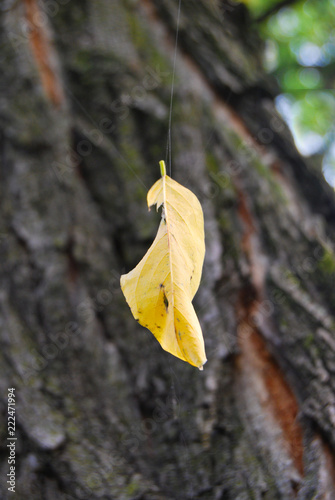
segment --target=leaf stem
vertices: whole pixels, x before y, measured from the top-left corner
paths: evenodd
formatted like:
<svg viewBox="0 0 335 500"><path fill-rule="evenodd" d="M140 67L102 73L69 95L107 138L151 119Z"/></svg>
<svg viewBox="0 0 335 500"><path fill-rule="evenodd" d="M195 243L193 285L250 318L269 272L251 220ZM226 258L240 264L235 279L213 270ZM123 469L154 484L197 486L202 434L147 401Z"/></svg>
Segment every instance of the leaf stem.
<svg viewBox="0 0 335 500"><path fill-rule="evenodd" d="M161 173L162 177L166 175L166 170L165 161L163 160L159 162L160 168Z"/></svg>

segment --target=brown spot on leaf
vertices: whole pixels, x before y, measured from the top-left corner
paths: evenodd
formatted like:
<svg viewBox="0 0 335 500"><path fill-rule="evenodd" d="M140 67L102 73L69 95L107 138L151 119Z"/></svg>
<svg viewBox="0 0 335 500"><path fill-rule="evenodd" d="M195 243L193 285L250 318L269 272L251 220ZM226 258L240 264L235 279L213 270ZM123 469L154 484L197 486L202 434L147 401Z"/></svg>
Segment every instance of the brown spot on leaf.
<svg viewBox="0 0 335 500"><path fill-rule="evenodd" d="M164 291L163 294L163 299L166 310L166 312L168 312L169 302L167 297Z"/></svg>

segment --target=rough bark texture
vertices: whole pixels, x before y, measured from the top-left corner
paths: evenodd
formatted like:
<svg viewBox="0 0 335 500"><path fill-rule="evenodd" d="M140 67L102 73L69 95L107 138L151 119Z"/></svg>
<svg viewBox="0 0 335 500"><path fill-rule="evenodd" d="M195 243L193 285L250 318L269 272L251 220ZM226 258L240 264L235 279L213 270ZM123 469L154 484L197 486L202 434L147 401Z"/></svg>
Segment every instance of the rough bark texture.
<svg viewBox="0 0 335 500"><path fill-rule="evenodd" d="M173 177L196 192L204 208L207 247L203 279L194 303L204 331L208 361L203 373L164 352L150 333L135 323L119 288L119 274L131 269L145 253L158 227L159 217L146 211L146 192L159 176L158 163L165 151L178 2L174 0L56 0L48 1L26 0L3 4L1 15L1 76L1 223L0 358L1 443L0 498L15 498L7 489L7 387L15 387L17 404L16 498L37 500L108 499L119 500L218 499L334 499L335 401L335 236L335 196L318 171L299 157L287 128L274 110L275 85L265 76L261 63L262 46L249 21L245 8L228 1L186 0L182 2L172 125Z"/></svg>

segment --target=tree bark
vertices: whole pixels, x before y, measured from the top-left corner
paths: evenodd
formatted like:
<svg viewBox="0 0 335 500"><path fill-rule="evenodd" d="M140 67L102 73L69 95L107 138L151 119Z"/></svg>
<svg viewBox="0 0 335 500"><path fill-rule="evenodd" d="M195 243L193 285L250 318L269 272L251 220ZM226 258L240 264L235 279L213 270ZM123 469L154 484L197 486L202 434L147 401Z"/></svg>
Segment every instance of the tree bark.
<svg viewBox="0 0 335 500"><path fill-rule="evenodd" d="M206 253L202 282L194 302L203 329L208 360L203 373L164 352L149 331L136 324L119 288L119 276L133 268L149 247L159 224L159 216L146 211L146 191L160 177L158 163L165 155L178 5L178 0L53 0L47 1L25 0L2 6L1 15L1 223L0 358L1 443L0 496L5 499L14 497L8 490L7 388L16 388L16 498L40 500L107 499L119 500L208 499L335 499L334 471L335 427L335 205L334 194L319 172L298 154L287 128L275 111L273 97L278 90L262 69L262 45L249 20L246 9L229 1L187 0L182 2L172 118L172 176L197 194L205 211Z"/></svg>

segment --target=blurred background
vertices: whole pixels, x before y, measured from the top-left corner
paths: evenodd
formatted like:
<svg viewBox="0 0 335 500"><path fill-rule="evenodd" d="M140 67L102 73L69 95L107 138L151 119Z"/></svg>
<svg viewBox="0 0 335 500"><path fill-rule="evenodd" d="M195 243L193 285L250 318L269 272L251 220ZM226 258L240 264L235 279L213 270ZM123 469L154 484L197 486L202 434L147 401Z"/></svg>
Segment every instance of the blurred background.
<svg viewBox="0 0 335 500"><path fill-rule="evenodd" d="M266 44L264 56L264 66L267 72L277 79L281 92L276 98L276 106L290 128L299 151L306 157L315 156L316 164L322 163L323 174L330 185L335 186L335 147L334 143L335 97L334 85L335 63L335 0L278 1L260 0L246 0L245 3L251 11L252 18L257 24L260 33Z"/></svg>

